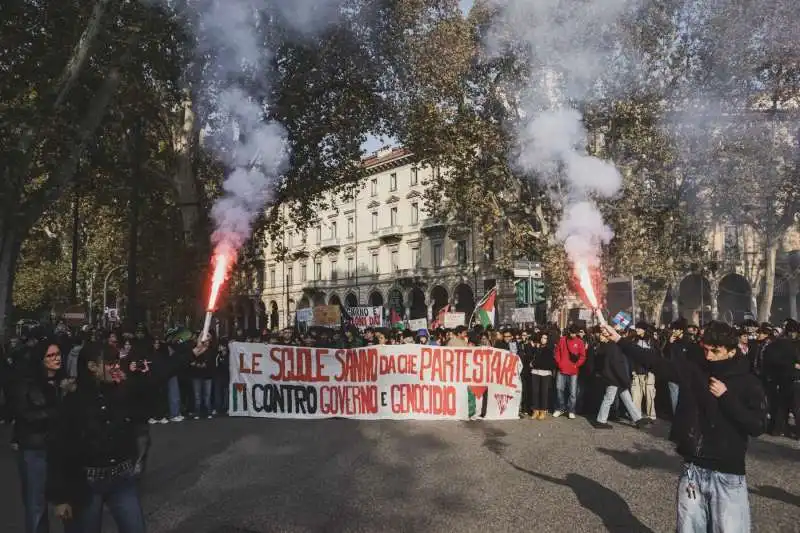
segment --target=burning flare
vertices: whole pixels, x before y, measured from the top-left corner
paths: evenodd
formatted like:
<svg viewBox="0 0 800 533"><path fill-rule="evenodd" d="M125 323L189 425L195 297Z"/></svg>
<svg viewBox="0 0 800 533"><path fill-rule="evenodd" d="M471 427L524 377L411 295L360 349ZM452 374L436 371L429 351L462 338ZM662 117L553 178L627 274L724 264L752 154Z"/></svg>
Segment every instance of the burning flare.
<svg viewBox="0 0 800 533"><path fill-rule="evenodd" d="M207 309L207 311L214 311L216 307L219 294L222 286L226 279L231 263L231 255L229 251L218 249L215 253L213 261L214 269L212 277L212 282Z"/></svg>
<svg viewBox="0 0 800 533"><path fill-rule="evenodd" d="M590 306L595 310L599 309L599 302L594 289L590 270L588 264L584 263L576 263L575 268L579 284L585 295Z"/></svg>

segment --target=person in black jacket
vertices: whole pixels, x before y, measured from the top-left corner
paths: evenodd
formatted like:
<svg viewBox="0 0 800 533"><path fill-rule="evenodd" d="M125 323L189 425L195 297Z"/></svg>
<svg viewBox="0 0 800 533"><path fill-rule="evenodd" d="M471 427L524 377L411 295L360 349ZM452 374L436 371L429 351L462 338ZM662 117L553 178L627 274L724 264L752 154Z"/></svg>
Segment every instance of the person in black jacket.
<svg viewBox="0 0 800 533"><path fill-rule="evenodd" d="M528 333L523 331L522 340L517 347L517 354L520 358L522 365L520 373L520 377L522 389L522 393L520 405L520 417L525 418L539 413L538 412L532 413L533 406L531 393L532 391L532 384L531 365L533 360L535 349L533 339L529 338Z"/></svg>
<svg viewBox="0 0 800 533"><path fill-rule="evenodd" d="M209 332L211 339L208 344L208 348L191 362L189 370L192 379L193 401L193 417L196 421L202 417L210 419L213 411L212 402L213 379L216 371L216 365L217 345L215 335L213 331Z"/></svg>
<svg viewBox="0 0 800 533"><path fill-rule="evenodd" d="M617 341L625 354L667 380L678 383L681 391L670 435L685 463L678 487L677 531L689 533L710 531L730 533L750 531L750 515L745 470L745 457L749 438L763 434L766 408L765 395L758 378L750 372L749 360L737 351L738 338L736 330L722 322L711 322L705 326L700 345L689 353L683 362L670 361L653 352L623 341L611 327L604 327L611 340Z"/></svg>
<svg viewBox="0 0 800 533"><path fill-rule="evenodd" d="M25 514L26 533L45 533L49 531L48 510L46 495L47 467L47 445L62 398L74 383L64 379L62 368L62 351L56 343L43 342L31 349L27 368L19 368L17 377L10 390L15 410L15 437L18 448L18 463Z"/></svg>
<svg viewBox="0 0 800 533"><path fill-rule="evenodd" d="M545 332L540 334L535 343L535 347L531 364L531 395L533 415L532 418L541 420L545 419L550 408L550 401L553 383L553 376L556 369L556 365L553 345L550 341L549 335Z"/></svg>
<svg viewBox="0 0 800 533"><path fill-rule="evenodd" d="M777 338L766 347L763 353L763 374L769 400L770 424L769 433L776 436L791 436L788 420L790 410L794 400L794 390L796 380L800 381L800 377L796 366L800 352L800 323L790 319L786 321L783 335ZM795 420L800 416L795 410ZM797 421L794 430L797 432Z"/></svg>
<svg viewBox="0 0 800 533"><path fill-rule="evenodd" d="M152 368L147 379L137 379L130 375L130 369L121 367L118 352L108 344L86 346L79 357L77 390L66 397L58 416L58 422L48 446L48 498L55 506L56 516L65 521L66 530L84 533L99 533L102 529L103 506L107 504L120 532L143 533L145 529L144 518L141 507L135 470L140 451L137 439L137 427L140 422L140 400L143 386L150 391L158 382L166 379L208 348L207 343L199 343L193 350L184 345L183 349L162 366Z"/></svg>
<svg viewBox="0 0 800 533"><path fill-rule="evenodd" d="M644 427L650 423L649 419L643 418L640 409L633 402L630 390L632 379L632 374L627 360L617 344L610 341L607 331L601 330L600 335L600 342L597 348L603 365L600 371L601 382L605 384L605 393L599 408L596 421L594 427L598 429L610 429L614 427L607 423L611 407L618 395L634 423L638 427Z"/></svg>

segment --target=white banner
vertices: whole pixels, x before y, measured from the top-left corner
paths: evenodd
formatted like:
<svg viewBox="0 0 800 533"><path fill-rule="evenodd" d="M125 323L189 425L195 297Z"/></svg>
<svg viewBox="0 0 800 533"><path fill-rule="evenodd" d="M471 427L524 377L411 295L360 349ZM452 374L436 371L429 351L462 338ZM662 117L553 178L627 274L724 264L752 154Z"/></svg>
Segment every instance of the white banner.
<svg viewBox="0 0 800 533"><path fill-rule="evenodd" d="M517 419L521 394L519 375L522 363L514 353L489 347L440 347L409 344L375 346L353 349L318 348L241 343L230 343L231 400L229 413L233 416L318 419L334 417L361 419L418 419L422 420L483 418L490 419Z"/></svg>
<svg viewBox="0 0 800 533"><path fill-rule="evenodd" d="M365 329L370 327L377 328L383 326L383 306L378 306L376 307L351 307L346 310L352 319L352 324L360 329Z"/></svg>

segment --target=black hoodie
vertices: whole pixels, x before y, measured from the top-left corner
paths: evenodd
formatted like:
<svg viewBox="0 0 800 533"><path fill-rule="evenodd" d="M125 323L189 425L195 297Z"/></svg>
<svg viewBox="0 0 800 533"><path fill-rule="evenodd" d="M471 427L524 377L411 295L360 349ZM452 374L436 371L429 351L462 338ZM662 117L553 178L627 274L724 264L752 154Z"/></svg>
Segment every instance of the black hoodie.
<svg viewBox="0 0 800 533"><path fill-rule="evenodd" d="M634 360L646 366L660 378L680 384L680 393L669 439L676 443L678 452L687 462L718 472L744 475L748 437L755 437L764 432L766 407L765 396L759 379L751 373L748 359L740 353L727 361L707 362L699 345L693 345L684 361L673 361L662 358L654 351L641 348L628 341L622 340L619 345L623 352ZM727 386L727 391L717 399L708 389L712 375Z"/></svg>

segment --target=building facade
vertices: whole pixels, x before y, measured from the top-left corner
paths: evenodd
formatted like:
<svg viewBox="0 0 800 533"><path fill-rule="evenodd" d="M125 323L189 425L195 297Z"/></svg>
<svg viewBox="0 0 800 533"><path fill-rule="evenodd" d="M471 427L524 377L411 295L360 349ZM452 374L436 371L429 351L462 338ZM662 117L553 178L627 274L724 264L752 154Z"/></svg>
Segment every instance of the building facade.
<svg viewBox="0 0 800 533"><path fill-rule="evenodd" d="M468 316L482 296L497 283L499 288L497 307L502 322L516 303L513 285L513 276L542 277L539 265L525 265L510 275L497 270L494 263L495 245L492 241L478 241L470 228L454 227L452 223L434 218L425 207L424 195L438 169L420 165L411 152L401 148L381 150L364 159L365 176L349 199L330 198L331 209L322 212L306 232L287 227L282 243L288 251L285 261L277 258L275 242L268 244L254 272L249 273L247 281L231 289L238 295L232 298L230 313L239 327L276 329L293 325L296 310L320 305L385 306L407 319L434 318L446 304Z"/></svg>

